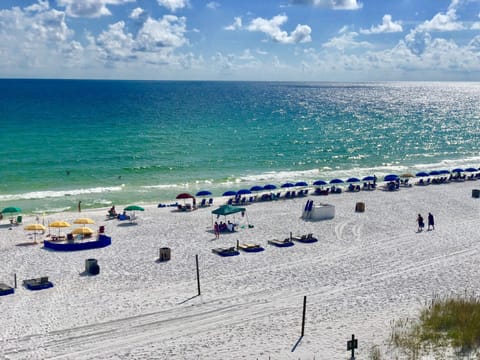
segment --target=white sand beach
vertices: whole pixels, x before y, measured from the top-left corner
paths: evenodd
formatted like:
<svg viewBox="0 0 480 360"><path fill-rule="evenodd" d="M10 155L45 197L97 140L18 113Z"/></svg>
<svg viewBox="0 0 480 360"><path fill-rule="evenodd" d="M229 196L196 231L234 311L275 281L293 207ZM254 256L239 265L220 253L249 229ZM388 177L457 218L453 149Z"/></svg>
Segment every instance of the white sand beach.
<svg viewBox="0 0 480 360"><path fill-rule="evenodd" d="M1 297L0 359L343 359L350 355L345 346L353 333L358 339L357 359L367 359L372 345L378 345L385 351L393 320L415 316L421 307L435 296L475 292L480 288L479 245L480 199L472 198L472 190L480 187L478 180L455 183L404 188L394 192L376 190L325 196L307 196L311 200L335 205L335 219L322 221L304 221L300 217L307 198L300 198L250 204L247 208L248 221L254 228L248 228L245 217L237 214L233 219L240 224L238 233L223 234L216 241L212 229L212 211L216 206L203 208L190 212L175 212L173 207L159 208L155 205L145 205L145 212L137 212L137 224L106 219L107 209L49 215L44 221L65 220L71 222L79 216L95 219L94 230L104 224L107 235L112 236L112 245L105 248L65 253L45 250L41 244L21 246L34 238L21 224L10 231L5 219L0 222L0 282L12 285L15 273L19 282L15 294ZM262 244L266 251L224 258L212 253L212 248L235 245L236 241ZM288 237L291 231L294 235L313 233L320 241L312 244L297 243L291 248L277 248L267 244L268 239ZM48 276L55 287L40 291L30 291L21 286L21 280ZM417 233L416 217L420 212L426 220L428 212L435 214L436 230ZM87 258L97 258L101 273L96 276L82 276ZM171 260L160 264L157 260L160 247L171 247ZM305 335L292 352L301 335L303 296L307 296ZM197 296L195 254L199 257L201 296ZM356 202L365 202L365 213L354 212ZM23 224L35 223L35 216L24 216ZM217 198L214 205L222 205L222 198Z"/></svg>

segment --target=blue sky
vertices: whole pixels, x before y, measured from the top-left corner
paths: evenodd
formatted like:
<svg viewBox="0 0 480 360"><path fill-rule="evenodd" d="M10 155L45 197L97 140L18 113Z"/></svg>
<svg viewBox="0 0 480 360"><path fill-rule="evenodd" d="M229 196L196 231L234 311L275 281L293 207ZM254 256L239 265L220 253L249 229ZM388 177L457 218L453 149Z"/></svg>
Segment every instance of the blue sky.
<svg viewBox="0 0 480 360"><path fill-rule="evenodd" d="M254 0L218 0L212 1L176 0L1 0L0 5L0 78L79 78L102 79L201 80L341 81L454 80L480 81L480 0Z"/></svg>

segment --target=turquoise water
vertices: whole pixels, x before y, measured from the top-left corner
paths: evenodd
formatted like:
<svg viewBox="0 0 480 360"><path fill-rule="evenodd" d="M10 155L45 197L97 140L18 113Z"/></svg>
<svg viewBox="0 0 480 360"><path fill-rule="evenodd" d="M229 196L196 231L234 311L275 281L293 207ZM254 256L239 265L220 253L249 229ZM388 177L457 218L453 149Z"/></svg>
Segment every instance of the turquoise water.
<svg viewBox="0 0 480 360"><path fill-rule="evenodd" d="M375 174L379 177L385 174L480 165L480 83L328 83L184 82L36 80L0 80L0 157L2 161L0 172L0 208L13 205L22 207L24 212L51 212L75 208L80 199L84 207L105 207L112 204L175 202L175 194L186 191L193 193L206 188L218 197L227 189L237 190L259 184L314 180Z"/></svg>

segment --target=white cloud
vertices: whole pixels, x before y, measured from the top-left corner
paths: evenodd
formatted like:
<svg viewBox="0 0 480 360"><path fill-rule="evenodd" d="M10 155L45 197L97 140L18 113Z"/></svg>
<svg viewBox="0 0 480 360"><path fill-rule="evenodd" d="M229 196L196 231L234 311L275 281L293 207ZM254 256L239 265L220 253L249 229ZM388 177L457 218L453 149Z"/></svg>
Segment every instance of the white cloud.
<svg viewBox="0 0 480 360"><path fill-rule="evenodd" d="M355 0L291 0L291 3L295 5L305 5L321 7L328 8L335 10L357 10L362 8L363 4Z"/></svg>
<svg viewBox="0 0 480 360"><path fill-rule="evenodd" d="M141 18L144 13L145 15L145 11L142 8L138 7L131 11L130 18L133 19L137 19Z"/></svg>
<svg viewBox="0 0 480 360"><path fill-rule="evenodd" d="M253 32L262 32L268 35L273 40L280 43L285 44L303 43L311 41L311 28L307 25L297 25L294 31L289 34L280 28L289 18L285 15L278 15L270 19L257 18L253 19L246 29Z"/></svg>
<svg viewBox="0 0 480 360"><path fill-rule="evenodd" d="M26 11L44 11L49 9L49 4L48 0L38 0L37 4L34 4L25 8Z"/></svg>
<svg viewBox="0 0 480 360"><path fill-rule="evenodd" d="M57 5L66 7L66 12L68 16L75 17L85 17L92 18L111 15L110 11L107 7L107 5L120 5L125 4L131 2L135 2L135 0L71 0L57 0Z"/></svg>
<svg viewBox="0 0 480 360"><path fill-rule="evenodd" d="M189 1L187 0L157 0L159 5L165 7L173 12L174 12L178 9L181 9L186 7L189 5Z"/></svg>
<svg viewBox="0 0 480 360"><path fill-rule="evenodd" d="M366 34L376 34L383 33L402 32L403 30L402 26L400 21L396 22L392 21L392 16L389 14L385 14L382 19L382 24L377 26L373 26L368 30L361 29L359 33Z"/></svg>
<svg viewBox="0 0 480 360"><path fill-rule="evenodd" d="M213 1L206 3L206 7L210 9L215 10L220 7L220 3Z"/></svg>
<svg viewBox="0 0 480 360"><path fill-rule="evenodd" d="M108 30L101 33L95 41L96 51L101 54L101 58L110 63L121 62L126 62L134 60L139 62L139 64L146 63L169 64L177 60L173 54L176 49L181 47L189 42L185 39L186 27L186 19L183 17L178 17L174 15L165 15L161 18L153 19L148 16L136 35L127 32L125 22L121 21L109 26Z"/></svg>
<svg viewBox="0 0 480 360"><path fill-rule="evenodd" d="M223 29L231 31L238 30L242 28L242 21L241 17L235 17L234 20L234 22L230 25L227 26Z"/></svg>
<svg viewBox="0 0 480 360"><path fill-rule="evenodd" d="M340 35L332 38L322 45L323 48L333 48L342 51L349 49L358 48L368 48L373 46L368 42L362 41L361 43L355 40L359 33L355 32L348 31L348 27L344 26L339 32Z"/></svg>
<svg viewBox="0 0 480 360"><path fill-rule="evenodd" d="M465 29L462 23L456 21L457 17L455 8L450 7L446 13L438 13L430 20L425 21L424 23L419 25L416 29L419 31L453 31Z"/></svg>

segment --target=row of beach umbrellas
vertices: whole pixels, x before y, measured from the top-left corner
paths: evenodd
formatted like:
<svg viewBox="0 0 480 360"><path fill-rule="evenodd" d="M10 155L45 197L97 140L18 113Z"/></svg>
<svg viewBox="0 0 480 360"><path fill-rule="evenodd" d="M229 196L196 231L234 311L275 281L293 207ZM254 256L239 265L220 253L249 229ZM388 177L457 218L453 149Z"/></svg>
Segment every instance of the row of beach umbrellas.
<svg viewBox="0 0 480 360"><path fill-rule="evenodd" d="M429 172L419 172L415 174L407 173L398 175L396 174L389 174L382 177L384 182L396 181L402 178L408 178L434 176L455 174L467 172L471 173L480 172L480 168L469 167L467 168L456 168L452 170L433 170ZM283 188L306 187L310 185L307 182L302 181L294 183L288 182L281 185L279 187L273 184L268 184L263 186L259 185L254 185L248 189L232 190L225 191L221 196L229 196L244 195L267 190L274 190L278 188ZM375 175L370 175L362 178L352 177L345 180L338 178L333 179L329 181L319 179L311 183L312 186L322 186L332 184L356 183L361 182L369 182L378 180ZM213 194L208 190L202 190L197 192L195 196L200 197L209 196ZM186 193L178 195L177 199L193 198L194 196Z"/></svg>

